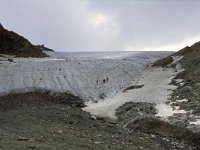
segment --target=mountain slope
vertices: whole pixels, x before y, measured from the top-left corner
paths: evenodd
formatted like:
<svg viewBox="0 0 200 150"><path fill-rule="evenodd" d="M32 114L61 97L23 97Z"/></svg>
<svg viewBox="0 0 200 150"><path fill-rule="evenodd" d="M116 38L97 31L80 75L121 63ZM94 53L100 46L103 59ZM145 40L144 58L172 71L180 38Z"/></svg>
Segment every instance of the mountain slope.
<svg viewBox="0 0 200 150"><path fill-rule="evenodd" d="M32 45L28 40L23 37L12 31L10 31L6 30L0 23L0 53L2 54L15 55L17 57L46 57L48 56L44 53L42 51L39 47Z"/></svg>
<svg viewBox="0 0 200 150"><path fill-rule="evenodd" d="M179 60L181 61L178 61L184 69L184 71L183 71L177 75L176 79L183 79L185 83L195 83L200 82L200 42L198 42L196 43L189 47L190 46L187 46L179 51L165 58L158 60L155 62L154 62L152 66L157 67L155 66L166 67L175 67L171 64L173 60L172 56L173 57L179 56L183 58Z"/></svg>
<svg viewBox="0 0 200 150"><path fill-rule="evenodd" d="M199 124L200 120L199 115L200 117L200 42L198 42L189 47L190 46L188 46L173 54L167 57L167 58L161 59L157 61L153 64L153 66L172 67L177 67L177 64L180 63L182 68L184 69L184 70L176 75L172 81L172 85L173 84L179 87L175 90L173 92L171 100L173 102L172 106L177 107L181 110L183 110L187 111L187 115L192 117L196 123L197 124ZM179 56L179 58L181 58L177 63L173 64L164 62L171 57L176 57L174 56Z"/></svg>

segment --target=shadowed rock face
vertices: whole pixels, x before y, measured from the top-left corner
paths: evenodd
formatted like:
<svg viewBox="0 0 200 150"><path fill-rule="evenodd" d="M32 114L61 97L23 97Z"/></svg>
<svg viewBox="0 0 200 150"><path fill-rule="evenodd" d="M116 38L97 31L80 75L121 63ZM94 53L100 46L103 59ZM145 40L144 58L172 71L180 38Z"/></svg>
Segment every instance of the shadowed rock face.
<svg viewBox="0 0 200 150"><path fill-rule="evenodd" d="M6 30L0 23L0 53L5 54L11 55L15 55L17 57L46 57L48 56L44 53L42 51L39 47L32 45L28 40L23 37L12 31L10 31Z"/></svg>
<svg viewBox="0 0 200 150"><path fill-rule="evenodd" d="M173 62L173 58L170 56L167 57L159 60L158 60L152 64L152 67L165 67Z"/></svg>
<svg viewBox="0 0 200 150"><path fill-rule="evenodd" d="M183 79L185 83L192 84L199 83L200 81L200 42L198 42L189 47L187 47L176 53L173 55L182 55L184 56L179 62L185 70L179 74L180 75L176 77L179 78Z"/></svg>

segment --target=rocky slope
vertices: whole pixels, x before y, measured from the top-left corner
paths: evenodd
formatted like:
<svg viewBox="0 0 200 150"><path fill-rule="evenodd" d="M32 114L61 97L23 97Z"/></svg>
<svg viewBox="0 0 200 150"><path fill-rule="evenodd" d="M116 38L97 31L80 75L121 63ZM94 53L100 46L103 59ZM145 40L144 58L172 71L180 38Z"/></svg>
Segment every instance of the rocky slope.
<svg viewBox="0 0 200 150"><path fill-rule="evenodd" d="M200 116L200 42L198 42L193 45L189 47L190 46L188 46L164 59L159 60L153 64L153 66L172 67L176 67L176 64L171 65L170 61L169 61L171 57L177 56L181 56L183 58L178 61L184 69L182 72L178 73L176 77L172 80L172 84L174 84L178 86L178 88L173 92L171 101L173 102L173 106L179 106L181 110L182 109L186 110L188 114L198 116ZM184 99L184 102L179 100ZM194 119L198 118L199 119L198 117L193 117ZM168 60L168 63L166 63L166 60ZM179 82L176 81L179 80Z"/></svg>
<svg viewBox="0 0 200 150"><path fill-rule="evenodd" d="M23 37L12 31L10 31L6 30L0 23L0 53L2 54L15 55L17 57L46 57L48 56L44 53L43 53L42 49L37 46L32 45L28 40Z"/></svg>
<svg viewBox="0 0 200 150"><path fill-rule="evenodd" d="M30 150L28 149L47 150L63 149L72 150L109 150L107 149L116 150L161 150L192 150L194 148L177 140L153 133L149 134L140 131L124 130L120 125L112 124L103 120L99 120L87 113L81 110L84 105L82 100L77 97L67 94L52 94L47 91L45 92L36 92L20 94L10 94L6 96L0 97L0 149L4 150L8 150L12 149L17 150Z"/></svg>
<svg viewBox="0 0 200 150"><path fill-rule="evenodd" d="M158 60L151 66L156 67L175 68L180 67L179 63L183 69L183 70L175 76L172 80L171 84L172 84L178 87L172 92L171 97L167 103L174 109L184 110L186 112L182 114L174 114L173 116L169 117L167 122L163 123L153 116L152 113L145 113L148 115L141 115L144 117L139 117L140 123L136 123L133 127L132 121L129 126L133 129L135 129L135 126L138 125L138 129L147 132L155 132L163 135L167 135L191 144L198 146L200 139L200 41L191 46L188 46L173 54L165 58ZM177 56L181 59L176 63L172 63L173 57ZM130 108L128 109L136 109L134 104L127 104ZM141 128L140 124L142 119L143 125ZM135 118L133 114L132 119ZM127 121L126 124L130 124ZM144 107L142 104L142 108ZM156 127L156 131L154 130ZM119 115L122 116L124 115ZM137 120L138 122L138 117Z"/></svg>

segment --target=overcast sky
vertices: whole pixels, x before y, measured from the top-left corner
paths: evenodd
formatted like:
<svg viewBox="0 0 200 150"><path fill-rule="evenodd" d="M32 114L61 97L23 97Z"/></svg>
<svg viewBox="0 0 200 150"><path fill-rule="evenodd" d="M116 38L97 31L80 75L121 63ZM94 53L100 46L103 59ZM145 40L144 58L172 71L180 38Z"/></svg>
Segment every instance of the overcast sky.
<svg viewBox="0 0 200 150"><path fill-rule="evenodd" d="M118 0L0 0L0 21L5 28L12 30L22 35L28 39L34 44L42 44L57 51L120 51L143 50L178 50L187 45L191 45L195 42L200 41L200 0Z"/></svg>

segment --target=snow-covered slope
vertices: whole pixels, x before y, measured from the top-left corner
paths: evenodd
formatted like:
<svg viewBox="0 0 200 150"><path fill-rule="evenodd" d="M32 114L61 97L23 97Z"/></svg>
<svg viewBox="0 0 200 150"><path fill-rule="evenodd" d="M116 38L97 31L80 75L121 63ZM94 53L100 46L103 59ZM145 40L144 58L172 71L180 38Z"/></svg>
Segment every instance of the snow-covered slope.
<svg viewBox="0 0 200 150"><path fill-rule="evenodd" d="M157 107L158 113L157 115L165 118L169 116L171 116L175 113L180 112L182 113L182 111L173 111L172 107L166 104L165 104L173 90L178 87L171 85L170 84L170 83L175 74L178 74L173 69L153 68L148 68L143 74L142 78L136 83L133 85L144 85L140 88L125 91L118 94L111 98L107 98L104 100L97 103L88 102L86 108L85 106L84 110L90 112L91 114L96 116L100 118L106 118L110 120L116 120L115 113L117 108L118 108L127 102L144 102L153 103L157 104L156 109Z"/></svg>
<svg viewBox="0 0 200 150"><path fill-rule="evenodd" d="M6 59L0 58L0 93L3 94L14 92L31 91L35 89L46 89L51 90L57 92L69 92L82 98L86 100L97 100L104 97L110 97L115 95L119 91L130 85L133 81L137 81L141 76L147 64L155 60L170 54L165 52L120 52L114 52L112 53L92 53L92 55L89 55L90 53L82 55L75 55L72 53L52 53L50 58L13 58L13 62L5 61Z"/></svg>

